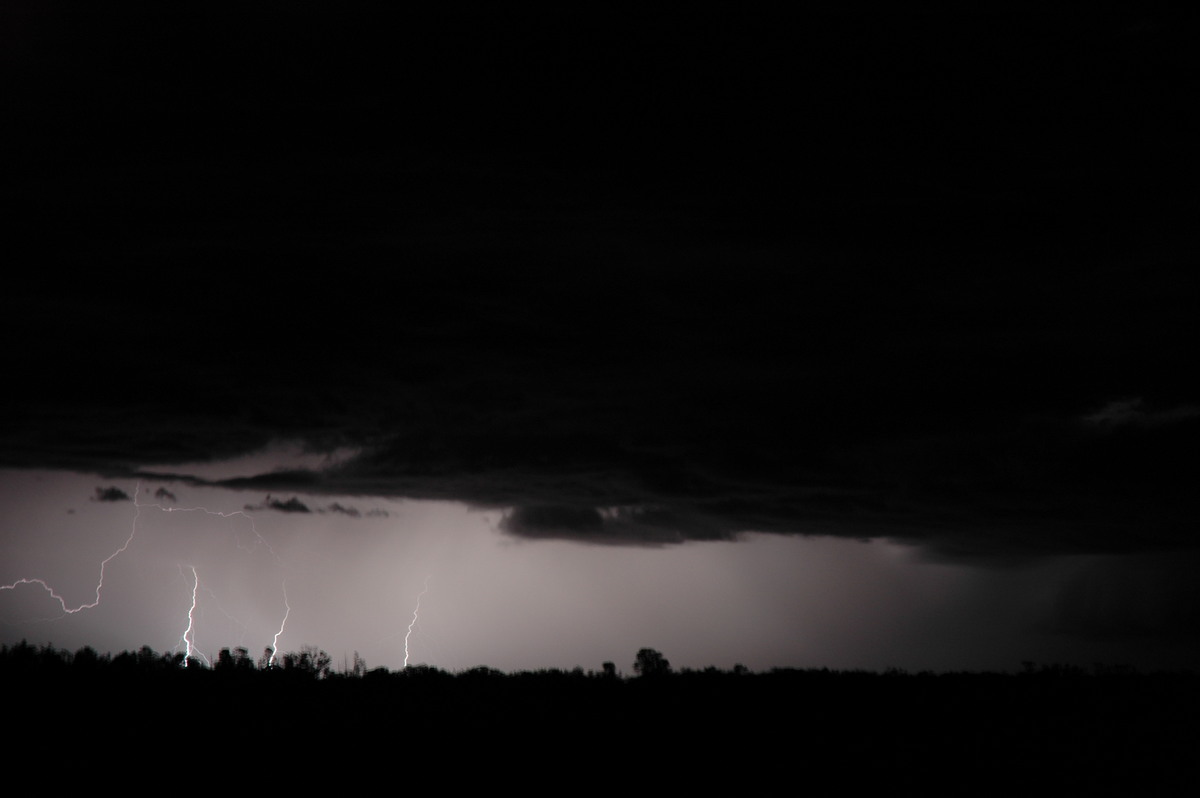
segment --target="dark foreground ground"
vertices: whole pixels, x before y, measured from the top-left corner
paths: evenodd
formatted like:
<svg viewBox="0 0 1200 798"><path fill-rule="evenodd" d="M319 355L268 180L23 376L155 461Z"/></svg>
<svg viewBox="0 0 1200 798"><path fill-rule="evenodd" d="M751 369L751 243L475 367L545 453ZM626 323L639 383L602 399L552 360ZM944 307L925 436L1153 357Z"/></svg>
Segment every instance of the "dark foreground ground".
<svg viewBox="0 0 1200 798"><path fill-rule="evenodd" d="M1119 669L1031 666L1019 674L909 674L780 669L768 672L686 671L630 678L582 669L504 674L484 667L453 674L423 666L400 671L325 672L293 657L286 667L261 669L248 659L183 668L180 655L157 655L147 649L114 657L17 645L3 650L0 687L12 736L5 745L9 785L114 786L197 789L306 788L365 790L384 783L401 791L439 789L569 793L619 790L639 794L705 787L749 793L850 794L879 789L965 794L1022 794L1049 789L1073 794L1170 794L1197 783L1199 680L1194 674L1139 674Z"/></svg>

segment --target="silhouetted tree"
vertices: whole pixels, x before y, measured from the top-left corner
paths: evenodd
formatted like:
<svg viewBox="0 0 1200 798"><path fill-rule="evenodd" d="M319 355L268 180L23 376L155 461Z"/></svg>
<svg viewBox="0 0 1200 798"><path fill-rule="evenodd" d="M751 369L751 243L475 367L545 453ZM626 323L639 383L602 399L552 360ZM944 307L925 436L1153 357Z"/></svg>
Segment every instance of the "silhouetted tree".
<svg viewBox="0 0 1200 798"><path fill-rule="evenodd" d="M75 652L72 663L75 668L81 670L95 670L102 664L106 664L96 650L89 646L83 646Z"/></svg>
<svg viewBox="0 0 1200 798"><path fill-rule="evenodd" d="M288 652L282 656L282 665L285 670L298 672L314 678L325 678L332 662L330 655L314 646L308 645L302 647L300 652Z"/></svg>
<svg viewBox="0 0 1200 798"><path fill-rule="evenodd" d="M245 647L240 646L233 649L233 662L235 669L240 672L251 671L254 669L254 663Z"/></svg>
<svg viewBox="0 0 1200 798"><path fill-rule="evenodd" d="M155 670L160 660L159 656L152 648L147 645L143 645L138 651L136 656L139 666L142 670L147 672Z"/></svg>
<svg viewBox="0 0 1200 798"><path fill-rule="evenodd" d="M633 668L640 676L651 677L666 675L671 672L669 661L658 651L650 648L643 648L638 651Z"/></svg>
<svg viewBox="0 0 1200 798"><path fill-rule="evenodd" d="M255 663L249 658L248 650L243 647L238 647L232 650L223 647L219 652L216 660L213 666L214 670L227 673L252 671Z"/></svg>
<svg viewBox="0 0 1200 798"><path fill-rule="evenodd" d="M602 675L606 678L616 678L616 672L615 665L612 661L607 661L602 664Z"/></svg>

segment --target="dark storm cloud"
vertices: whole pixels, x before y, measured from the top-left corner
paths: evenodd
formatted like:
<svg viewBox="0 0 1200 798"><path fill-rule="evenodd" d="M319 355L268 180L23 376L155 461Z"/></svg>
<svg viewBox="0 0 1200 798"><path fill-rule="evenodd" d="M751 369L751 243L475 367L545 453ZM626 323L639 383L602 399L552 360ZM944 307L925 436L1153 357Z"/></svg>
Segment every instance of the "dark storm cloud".
<svg viewBox="0 0 1200 798"><path fill-rule="evenodd" d="M615 442L602 443L583 433L540 444L531 432L528 444L505 446L490 436L463 440L455 431L444 430L436 455L418 438L398 437L329 468L262 475L274 488L311 494L372 495L463 501L483 507L509 508L500 528L510 535L537 539L556 538L599 544L661 545L692 540L734 539L745 531L901 539L920 544L943 557L1004 559L1067 553L1154 550L1193 546L1197 505L1188 487L1196 473L1185 453L1197 443L1195 424L1133 429L1133 435L1096 430L1068 415L1060 418L1007 419L992 426L956 426L940 433L853 439L824 443L826 468L793 463L784 438L773 448L758 440L752 456L727 444L721 452L687 437L649 449Z"/></svg>
<svg viewBox="0 0 1200 798"><path fill-rule="evenodd" d="M694 514L690 517L683 517L676 511L665 508L589 508L562 506L521 506L505 514L500 523L501 530L516 537L563 539L592 544L661 546L690 540L729 539L736 537L736 530L722 527L716 519Z"/></svg>
<svg viewBox="0 0 1200 798"><path fill-rule="evenodd" d="M321 480L320 472L307 469L294 469L290 470L275 470L264 474L213 481L208 483L238 490L254 490L263 488L301 490L308 488L316 488Z"/></svg>
<svg viewBox="0 0 1200 798"><path fill-rule="evenodd" d="M311 509L297 498L293 497L285 501L267 496L262 503L256 505L252 504L248 504L244 506L244 510L251 511L272 510L287 513L311 513Z"/></svg>
<svg viewBox="0 0 1200 798"><path fill-rule="evenodd" d="M171 502L175 502L177 499L176 495L164 487L160 486L154 493L155 498Z"/></svg>
<svg viewBox="0 0 1200 798"><path fill-rule="evenodd" d="M294 497L286 501L272 499L267 501L267 505L270 509L290 513L294 512L307 513L312 511L303 503Z"/></svg>
<svg viewBox="0 0 1200 798"><path fill-rule="evenodd" d="M319 512L329 512L346 515L352 517L357 518L363 515L357 508L344 506L339 503L335 502L323 509Z"/></svg>
<svg viewBox="0 0 1200 798"><path fill-rule="evenodd" d="M354 518L383 518L391 516L389 512L380 508L372 508L364 512L353 506L347 506L337 502L334 502L317 511L321 513L332 513L339 514Z"/></svg>
<svg viewBox="0 0 1200 798"><path fill-rule="evenodd" d="M530 537L546 536L553 537L566 536L588 538L596 537L603 528L603 520L598 511L592 508L536 506L519 508L506 515L501 524L501 528L514 534Z"/></svg>
<svg viewBox="0 0 1200 798"><path fill-rule="evenodd" d="M114 486L107 487L109 488L96 487L92 500L100 502L130 501L131 497L121 489Z"/></svg>
<svg viewBox="0 0 1200 798"><path fill-rule="evenodd" d="M440 499L504 509L507 534L613 544L736 538L742 531L904 538L942 556L995 558L1196 546L1200 388L1194 376L1197 281L1192 131L1179 120L1193 102L1195 26L1175 19L1139 26L1122 22L730 19L699 15L629 26L567 16L498 36L492 20L456 21L454 47L433 37L392 41L395 26L250 18L218 60L203 42L226 36L216 20L194 20L182 40L157 16L142 30L103 21L64 30L42 69L24 70L9 104L23 148L6 207L22 260L0 302L0 321L2 369L14 385L0 414L0 463L265 492ZM301 441L311 452L358 451L328 466L210 479L178 464L217 462L260 450L277 441ZM311 46L324 46L330 71L305 83ZM98 359L93 340L131 343ZM266 58L257 31L280 45Z"/></svg>

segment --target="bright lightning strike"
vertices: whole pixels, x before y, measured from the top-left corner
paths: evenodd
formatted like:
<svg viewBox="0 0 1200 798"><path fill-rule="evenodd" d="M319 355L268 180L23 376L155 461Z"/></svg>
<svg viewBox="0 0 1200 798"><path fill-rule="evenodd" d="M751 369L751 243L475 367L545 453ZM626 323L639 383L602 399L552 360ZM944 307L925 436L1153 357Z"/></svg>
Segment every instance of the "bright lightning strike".
<svg viewBox="0 0 1200 798"><path fill-rule="evenodd" d="M259 532L252 517L242 510L229 512L210 510L202 506L188 507L166 506L160 503L140 501L141 484L139 480L135 487L133 502L135 508L129 534L122 544L101 562L93 600L70 607L65 597L41 577L22 577L8 584L0 585L0 591L13 590L22 585L37 585L50 595L60 606L62 613L59 618L97 607L101 601L108 565L131 546L138 532L138 525L142 508L155 508L165 513L184 512L197 512L228 519L238 515L249 521L255 541L252 547L243 546L240 540L236 541L238 548L251 552L260 546L266 549L279 566L285 565L279 554ZM187 628L179 640L185 651L185 668L189 659L196 657L209 665L209 659L195 647L195 611L197 607L200 584L196 567L190 566L193 577L192 602L189 609ZM274 664L279 638L284 632L290 612L285 581L282 586L285 612L278 631L274 634L269 664ZM238 622L222 609L223 613L241 627L244 636L246 630L245 625ZM180 565L180 573L184 574L184 566Z"/></svg>
<svg viewBox="0 0 1200 798"><path fill-rule="evenodd" d="M404 659L404 667L408 667L409 653L409 638L418 619L421 599L428 590L429 576L425 578L423 590L418 595L416 605L413 611L412 618L406 632L404 643L405 654Z"/></svg>
<svg viewBox="0 0 1200 798"><path fill-rule="evenodd" d="M237 542L238 547L245 550L252 551L259 545L263 546L271 555L280 566L284 565L283 560L266 539L258 531L253 518L242 510L227 512L210 510L201 506L197 506L185 508L164 506L158 503L154 503L140 506L153 506L164 512L170 513L177 512L200 512L225 518L240 516L248 520L256 540L255 546L248 548ZM278 648L278 638L283 634L290 611L290 605L287 598L286 581L282 585L282 589L285 608L285 614L278 631L274 635L267 666L273 665ZM191 619L189 614L189 630ZM135 490L135 505L137 494ZM243 634L246 629L243 624Z"/></svg>
<svg viewBox="0 0 1200 798"><path fill-rule="evenodd" d="M138 503L137 497L140 486L140 482L136 486L134 499L135 511L131 526L131 532L123 544L111 554L101 562L99 578L95 591L95 599L91 602L81 604L73 608L68 607L65 598L59 594L44 580L40 578L21 578L12 583L5 585L0 585L0 590L11 590L22 584L38 584L55 599L59 602L64 615L77 613L83 610L94 608L100 604L106 568L109 563L129 547L137 533L137 524L142 505Z"/></svg>
<svg viewBox="0 0 1200 798"><path fill-rule="evenodd" d="M197 570L193 565L191 569L194 581L192 593L192 602L188 614L188 625L180 640L185 646L184 667L188 667L188 661L196 655L208 665L212 665L206 656L195 648L194 614L198 602L199 580ZM181 574L184 567L180 566Z"/></svg>
<svg viewBox="0 0 1200 798"><path fill-rule="evenodd" d="M288 601L286 587L286 581L282 582L283 596L285 607L285 614L283 618L279 629L274 636L270 654L267 665L269 667L273 666L278 649L278 638L283 634L290 611L290 605Z"/></svg>

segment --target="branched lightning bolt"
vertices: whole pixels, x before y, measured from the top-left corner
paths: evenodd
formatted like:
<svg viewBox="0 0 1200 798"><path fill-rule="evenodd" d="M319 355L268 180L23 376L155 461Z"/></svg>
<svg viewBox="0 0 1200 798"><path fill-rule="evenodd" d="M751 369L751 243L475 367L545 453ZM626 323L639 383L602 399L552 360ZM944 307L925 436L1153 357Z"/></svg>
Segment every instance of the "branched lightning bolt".
<svg viewBox="0 0 1200 798"><path fill-rule="evenodd" d="M137 499L137 491L135 491L135 504L138 508L145 507L153 507L167 513L182 512L199 512L224 518L231 518L237 516L241 516L250 522L251 529L257 541L254 547L243 546L239 540L237 544L239 548L252 552L257 545L262 545L275 559L281 565L282 559L269 543L257 530L253 517L241 510L229 512L210 510L202 506L184 507L170 507L157 503L138 504ZM140 490L140 482L137 486Z"/></svg>
<svg viewBox="0 0 1200 798"><path fill-rule="evenodd" d="M197 506L184 508L178 507L167 507L157 503L137 506L153 506L164 512L200 512L225 518L240 516L248 520L256 540L254 547L245 547L237 540L238 547L244 550L252 551L259 545L263 546L271 555L279 565L284 566L283 560L266 539L258 531L252 516L242 510L227 512L210 510L202 506ZM285 614L279 629L274 636L268 665L273 665L278 647L278 639L283 633L290 611L290 605L287 598L286 587L286 581L282 586L285 609ZM245 630L245 625L239 623L243 628L243 635Z"/></svg>
<svg viewBox="0 0 1200 798"><path fill-rule="evenodd" d="M135 509L129 534L122 544L100 563L100 572L93 600L73 607L68 605L66 598L55 590L47 581L39 577L22 577L9 584L0 585L0 591L13 590L22 585L38 585L59 603L62 613L59 618L97 607L100 603L108 564L128 549L137 535L141 509L153 507L165 513L182 512L199 512L224 518L240 516L248 520L256 541L252 547L243 546L240 540L236 541L239 548L252 552L259 546L265 548L280 566L284 565L282 558L259 532L252 516L242 510L230 512L210 510L202 506L188 507L174 507L155 502L140 502L141 481L137 481L133 499ZM198 604L199 579L196 570L192 565L193 581L192 602L188 615L188 625L180 641L186 650L185 667L188 658L197 656L209 665L209 659L195 648L195 611ZM285 582L283 588L285 613L279 629L274 635L270 663L274 662L278 639L283 634L290 611ZM245 630L245 625L238 622L221 609L229 617ZM184 568L180 565L181 575Z"/></svg>
<svg viewBox="0 0 1200 798"><path fill-rule="evenodd" d="M105 572L108 563L126 550L132 542L137 532L137 523L142 505L138 503L137 497L140 486L140 481L135 490L134 504L135 511L131 526L131 532L123 544L111 554L101 562L99 578L95 591L95 600L89 603L85 603L73 608L68 607L65 598L59 594L44 580L40 578L21 578L7 585L0 585L0 590L11 590L22 584L38 584L55 599L59 602L64 615L74 614L86 609L91 609L99 605L104 584Z"/></svg>
<svg viewBox="0 0 1200 798"><path fill-rule="evenodd" d="M424 586L422 590L418 595L416 605L414 608L412 618L406 632L404 643L405 654L404 661L404 667L408 667L409 653L409 639L414 627L417 622L421 599L428 590L429 576L427 576L424 582Z"/></svg>

